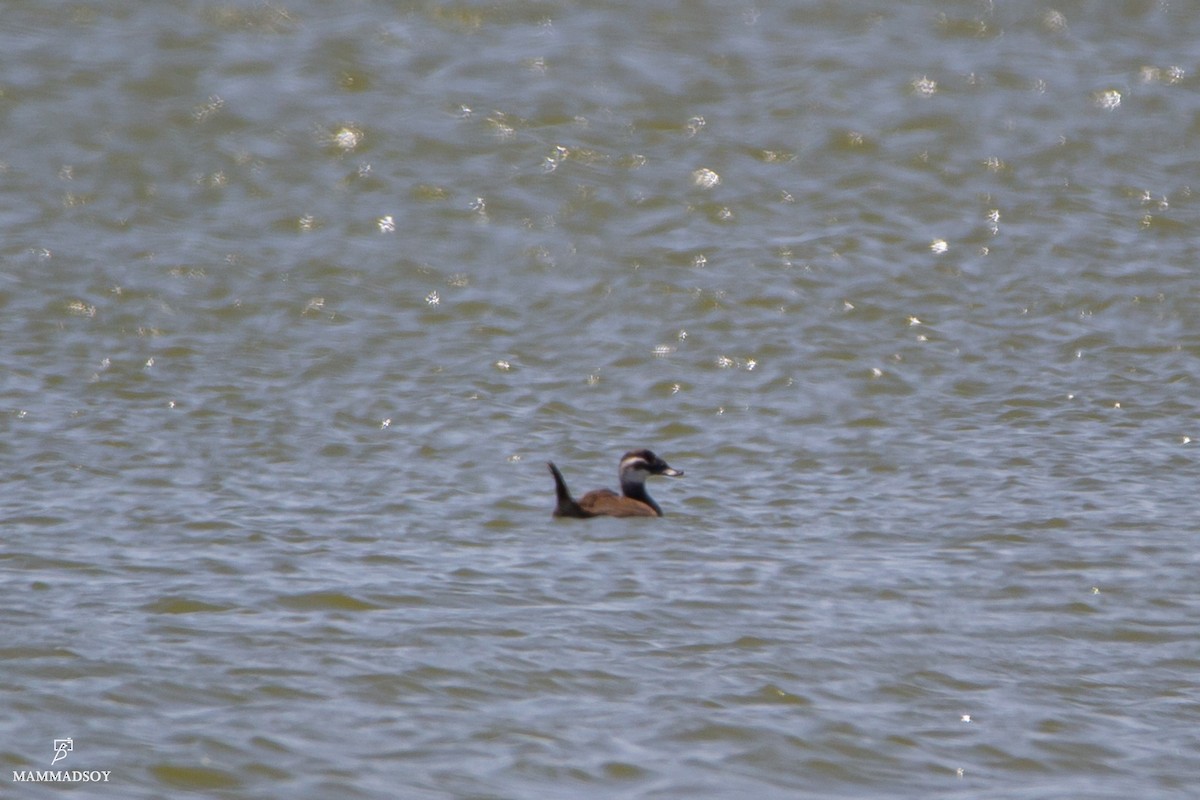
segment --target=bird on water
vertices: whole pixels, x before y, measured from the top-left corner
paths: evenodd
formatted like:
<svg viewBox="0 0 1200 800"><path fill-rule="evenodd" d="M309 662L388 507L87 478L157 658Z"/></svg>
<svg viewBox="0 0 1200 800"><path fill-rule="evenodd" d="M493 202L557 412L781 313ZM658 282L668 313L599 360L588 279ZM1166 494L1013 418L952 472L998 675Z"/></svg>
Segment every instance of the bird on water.
<svg viewBox="0 0 1200 800"><path fill-rule="evenodd" d="M589 518L600 516L625 517L663 517L662 510L646 491L645 482L648 477L656 475L671 477L683 476L683 471L674 469L650 450L641 449L628 452L621 458L618 471L622 494L606 489L590 490L577 501L573 499L560 472L553 462L547 462L555 481L557 501L553 517Z"/></svg>

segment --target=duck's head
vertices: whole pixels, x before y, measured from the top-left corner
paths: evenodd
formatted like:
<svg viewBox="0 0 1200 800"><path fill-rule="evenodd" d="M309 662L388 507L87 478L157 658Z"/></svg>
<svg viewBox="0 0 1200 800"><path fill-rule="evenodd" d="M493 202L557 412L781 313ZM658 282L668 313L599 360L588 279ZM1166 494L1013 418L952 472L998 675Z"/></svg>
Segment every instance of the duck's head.
<svg viewBox="0 0 1200 800"><path fill-rule="evenodd" d="M685 472L673 468L651 451L646 449L640 449L627 452L622 458L619 465L619 476L622 484L632 483L641 484L651 475L660 475L670 477L682 476Z"/></svg>

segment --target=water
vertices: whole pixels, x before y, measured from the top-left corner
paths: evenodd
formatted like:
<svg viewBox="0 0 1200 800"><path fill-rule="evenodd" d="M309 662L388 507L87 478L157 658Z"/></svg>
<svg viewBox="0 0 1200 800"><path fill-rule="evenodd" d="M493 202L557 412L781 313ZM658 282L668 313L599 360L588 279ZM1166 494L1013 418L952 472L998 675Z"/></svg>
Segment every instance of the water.
<svg viewBox="0 0 1200 800"><path fill-rule="evenodd" d="M1200 15L1186 4L872 3L337 4L8 4L0 31L0 303L4 717L0 729L5 796L57 797L53 784L14 783L14 771L51 770L55 738L73 742L54 770L109 770L108 784L77 787L85 796L373 798L1190 797L1200 773L1195 517L1198 331L1194 180ZM551 458L577 493L614 482L621 452L650 446L687 476L651 483L665 520L552 521Z"/></svg>

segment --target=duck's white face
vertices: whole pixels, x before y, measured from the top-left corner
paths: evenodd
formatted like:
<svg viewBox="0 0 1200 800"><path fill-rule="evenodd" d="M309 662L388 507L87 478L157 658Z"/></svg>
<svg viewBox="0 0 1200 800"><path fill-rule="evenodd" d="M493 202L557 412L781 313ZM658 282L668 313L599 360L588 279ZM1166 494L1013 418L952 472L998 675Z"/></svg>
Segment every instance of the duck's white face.
<svg viewBox="0 0 1200 800"><path fill-rule="evenodd" d="M651 473L649 469L649 465L645 459L639 456L629 456L622 460L619 467L619 472L622 482L639 483L644 483Z"/></svg>

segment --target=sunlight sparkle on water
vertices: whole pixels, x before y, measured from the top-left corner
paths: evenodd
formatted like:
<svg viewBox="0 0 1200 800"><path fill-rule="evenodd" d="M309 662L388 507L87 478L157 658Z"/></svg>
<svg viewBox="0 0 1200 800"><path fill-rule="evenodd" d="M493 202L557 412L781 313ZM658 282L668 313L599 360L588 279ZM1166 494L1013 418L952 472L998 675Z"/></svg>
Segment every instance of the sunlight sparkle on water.
<svg viewBox="0 0 1200 800"><path fill-rule="evenodd" d="M1143 66L1139 71L1140 80L1144 83L1162 82L1171 85L1177 84L1181 82L1186 74L1184 68L1177 66L1173 66L1165 68L1160 68L1152 66Z"/></svg>
<svg viewBox="0 0 1200 800"><path fill-rule="evenodd" d="M498 138L503 139L509 139L513 137L515 133L513 126L508 124L506 116L501 112L494 112L487 120L487 124Z"/></svg>
<svg viewBox="0 0 1200 800"><path fill-rule="evenodd" d="M1120 91L1114 89L1110 89L1101 92L1097 92L1093 97L1093 101L1096 106L1104 110L1114 110L1120 106L1122 99L1122 95Z"/></svg>
<svg viewBox="0 0 1200 800"><path fill-rule="evenodd" d="M334 133L331 138L331 143L339 149L346 152L355 150L362 142L363 134L361 130L353 126L349 125L341 128Z"/></svg>
<svg viewBox="0 0 1200 800"><path fill-rule="evenodd" d="M925 76L922 77L911 82L911 86L914 93L921 96L928 97L934 95L937 91L937 82Z"/></svg>
<svg viewBox="0 0 1200 800"><path fill-rule="evenodd" d="M693 182L697 186L704 189L710 189L720 184L720 176L713 170L706 168L701 168L692 173Z"/></svg>
<svg viewBox="0 0 1200 800"><path fill-rule="evenodd" d="M96 315L96 306L78 300L74 300L67 303L67 310L72 314L80 316L93 317Z"/></svg>
<svg viewBox="0 0 1200 800"><path fill-rule="evenodd" d="M192 114L194 121L199 122L204 122L223 108L225 103L219 96L213 95L208 98L206 102L194 108Z"/></svg>

